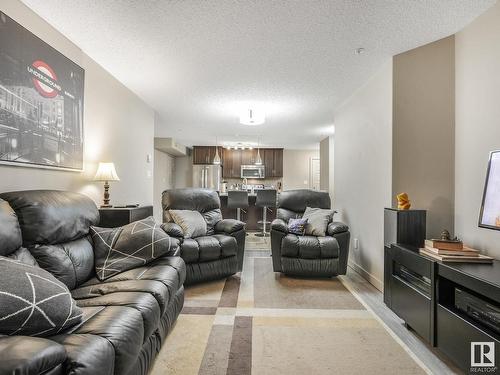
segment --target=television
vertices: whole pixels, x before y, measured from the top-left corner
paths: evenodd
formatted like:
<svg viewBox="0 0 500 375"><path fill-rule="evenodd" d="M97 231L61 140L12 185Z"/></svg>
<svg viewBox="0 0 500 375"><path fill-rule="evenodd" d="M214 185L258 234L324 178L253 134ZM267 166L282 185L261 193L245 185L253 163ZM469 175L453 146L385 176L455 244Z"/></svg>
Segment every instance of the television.
<svg viewBox="0 0 500 375"><path fill-rule="evenodd" d="M490 154L486 177L480 214L479 223L479 227L500 230L500 150L496 151L492 151Z"/></svg>

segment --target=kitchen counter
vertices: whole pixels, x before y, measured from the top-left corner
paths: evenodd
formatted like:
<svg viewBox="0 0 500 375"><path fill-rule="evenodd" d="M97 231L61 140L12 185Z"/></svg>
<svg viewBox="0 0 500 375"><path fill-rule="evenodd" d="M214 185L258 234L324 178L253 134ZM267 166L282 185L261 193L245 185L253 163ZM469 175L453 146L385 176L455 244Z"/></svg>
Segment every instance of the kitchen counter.
<svg viewBox="0 0 500 375"><path fill-rule="evenodd" d="M245 213L242 208L241 215L241 220L246 223L246 229L250 231L254 231L261 230L261 226L256 223L262 219L263 213L262 207L256 207L256 194L248 194L249 205L248 209L245 209ZM229 218L236 219L236 209L232 209L227 207L228 197L228 193L219 193L221 204L221 209L223 218ZM269 208L267 212L267 221L272 222L276 217L276 208Z"/></svg>

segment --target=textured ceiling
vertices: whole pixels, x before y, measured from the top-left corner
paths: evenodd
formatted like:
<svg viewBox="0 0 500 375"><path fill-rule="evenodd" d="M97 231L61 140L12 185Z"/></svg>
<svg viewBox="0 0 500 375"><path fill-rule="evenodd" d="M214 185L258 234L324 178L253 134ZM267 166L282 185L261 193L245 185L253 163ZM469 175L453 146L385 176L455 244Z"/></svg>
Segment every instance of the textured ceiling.
<svg viewBox="0 0 500 375"><path fill-rule="evenodd" d="M214 143L216 134L221 142L233 141L252 142L260 136L262 144L298 148L317 147L317 142L332 131L333 111L393 55L453 34L493 4L495 0L222 0L180 0L176 1L156 0L22 0L26 4L60 31L158 112L157 136L172 136L186 145ZM266 112L266 124L254 128L238 124L238 109L246 103L258 103ZM364 47L366 52L356 56L354 49Z"/></svg>

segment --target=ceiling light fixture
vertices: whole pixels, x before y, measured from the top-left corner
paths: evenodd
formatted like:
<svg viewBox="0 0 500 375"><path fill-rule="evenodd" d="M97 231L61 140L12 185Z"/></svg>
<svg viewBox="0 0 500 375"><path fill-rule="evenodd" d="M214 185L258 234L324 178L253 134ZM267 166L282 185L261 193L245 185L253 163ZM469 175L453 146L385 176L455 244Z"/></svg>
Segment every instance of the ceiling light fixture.
<svg viewBox="0 0 500 375"><path fill-rule="evenodd" d="M264 112L259 110L255 108L249 108L244 111L240 116L240 122L241 124L253 126L254 125L260 125L264 123L265 121L265 116Z"/></svg>

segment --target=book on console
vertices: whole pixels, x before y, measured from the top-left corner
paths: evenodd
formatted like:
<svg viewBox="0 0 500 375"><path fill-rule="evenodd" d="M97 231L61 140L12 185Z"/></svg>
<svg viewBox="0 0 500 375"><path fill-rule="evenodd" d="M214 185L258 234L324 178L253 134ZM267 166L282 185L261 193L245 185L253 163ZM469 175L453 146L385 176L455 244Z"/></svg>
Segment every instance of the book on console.
<svg viewBox="0 0 500 375"><path fill-rule="evenodd" d="M428 251L424 248L419 249L420 254L421 254L431 258L437 260L444 262L467 263L492 263L494 259L488 256L480 254L474 256L460 255L441 255L433 253Z"/></svg>
<svg viewBox="0 0 500 375"><path fill-rule="evenodd" d="M437 255L455 255L472 256L476 256L476 258L479 254L479 250L474 249L464 246L462 250L452 250L440 249L426 246L425 249L427 251Z"/></svg>
<svg viewBox="0 0 500 375"><path fill-rule="evenodd" d="M431 240L425 240L425 245L426 247L435 248L443 250L462 250L463 248L463 242L461 241L445 240L429 239Z"/></svg>

